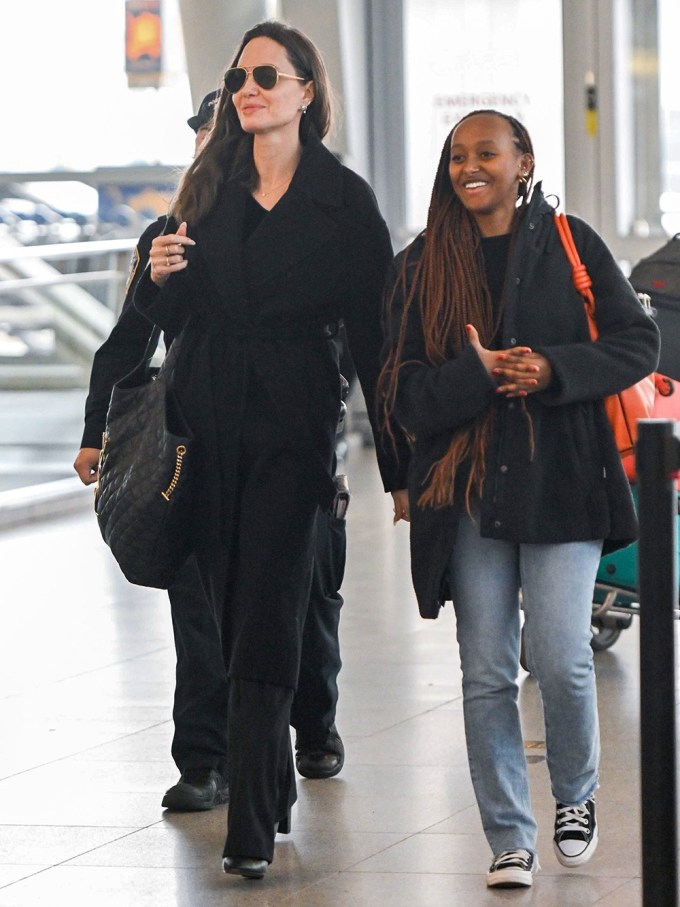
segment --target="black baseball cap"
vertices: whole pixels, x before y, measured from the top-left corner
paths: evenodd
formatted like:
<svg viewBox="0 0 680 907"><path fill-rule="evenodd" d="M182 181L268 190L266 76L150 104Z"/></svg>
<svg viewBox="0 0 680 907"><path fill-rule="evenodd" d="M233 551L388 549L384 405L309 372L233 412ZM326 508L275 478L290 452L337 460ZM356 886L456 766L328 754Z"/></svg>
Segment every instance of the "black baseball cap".
<svg viewBox="0 0 680 907"><path fill-rule="evenodd" d="M201 102L198 112L187 120L188 124L194 132L198 132L200 128L210 122L214 114L216 106L219 100L221 89L217 89L206 95Z"/></svg>

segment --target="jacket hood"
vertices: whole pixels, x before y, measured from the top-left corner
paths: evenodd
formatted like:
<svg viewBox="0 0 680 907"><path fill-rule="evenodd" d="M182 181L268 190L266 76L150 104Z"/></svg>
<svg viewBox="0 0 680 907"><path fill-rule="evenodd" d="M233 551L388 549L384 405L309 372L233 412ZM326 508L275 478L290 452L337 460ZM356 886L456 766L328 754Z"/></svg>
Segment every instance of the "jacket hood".
<svg viewBox="0 0 680 907"><path fill-rule="evenodd" d="M553 206L546 198L542 189L542 181L538 181L533 188L529 201L525 209L524 219L529 223L535 222L535 217L547 214L553 215L559 205L559 199L554 196L556 202Z"/></svg>

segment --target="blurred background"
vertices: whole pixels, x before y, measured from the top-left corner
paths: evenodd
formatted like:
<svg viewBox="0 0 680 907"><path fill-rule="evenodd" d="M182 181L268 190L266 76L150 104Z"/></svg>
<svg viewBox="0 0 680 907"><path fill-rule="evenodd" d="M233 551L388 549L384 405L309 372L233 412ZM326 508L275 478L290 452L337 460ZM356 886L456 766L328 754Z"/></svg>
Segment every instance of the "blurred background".
<svg viewBox="0 0 680 907"><path fill-rule="evenodd" d="M91 358L114 324L122 298L134 241L149 222L164 213L182 169L192 157L194 136L186 122L207 92L217 87L244 30L264 18L279 17L307 32L322 50L338 99L339 119L328 145L372 184L398 250L424 226L430 189L443 140L453 124L472 108L493 107L517 115L529 128L536 147L537 176L570 212L581 215L603 234L626 270L680 229L680 57L675 46L680 32L680 4L675 0L266 0L36 0L30 3L4 3L0 47L0 327L0 525L17 519L40 503L62 510L88 494L70 467L79 445Z"/></svg>

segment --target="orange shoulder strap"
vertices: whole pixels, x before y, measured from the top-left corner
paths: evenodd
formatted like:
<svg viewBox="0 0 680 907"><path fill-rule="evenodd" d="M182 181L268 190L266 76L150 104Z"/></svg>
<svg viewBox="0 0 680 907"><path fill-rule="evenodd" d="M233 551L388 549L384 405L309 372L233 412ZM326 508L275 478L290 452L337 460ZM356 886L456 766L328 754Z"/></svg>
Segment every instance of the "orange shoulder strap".
<svg viewBox="0 0 680 907"><path fill-rule="evenodd" d="M559 236L572 269L572 280L577 291L583 296L586 313L588 320L591 339L595 340L598 335L597 326L595 320L595 300L591 290L592 282L585 265L581 262L579 254L575 244L567 218L564 213L554 213L554 220Z"/></svg>

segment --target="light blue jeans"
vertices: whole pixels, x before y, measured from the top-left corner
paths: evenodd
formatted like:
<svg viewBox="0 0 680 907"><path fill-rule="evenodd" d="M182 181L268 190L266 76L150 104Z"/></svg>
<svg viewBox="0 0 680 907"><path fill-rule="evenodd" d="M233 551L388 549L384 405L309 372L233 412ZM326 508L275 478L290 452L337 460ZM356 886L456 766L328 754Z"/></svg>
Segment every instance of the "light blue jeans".
<svg viewBox="0 0 680 907"><path fill-rule="evenodd" d="M480 537L478 523L465 514L461 519L451 562L451 578L463 680L463 697L466 738L471 776L486 836L494 855L519 848L535 852L537 827L531 808L525 755L517 700L520 636L519 588L525 617L524 636L527 665L539 684L544 712L547 759L554 799L571 806L584 802L597 788L600 749L595 677L590 639L590 625L594 584L602 548L601 540L558 544L519 544Z"/></svg>

